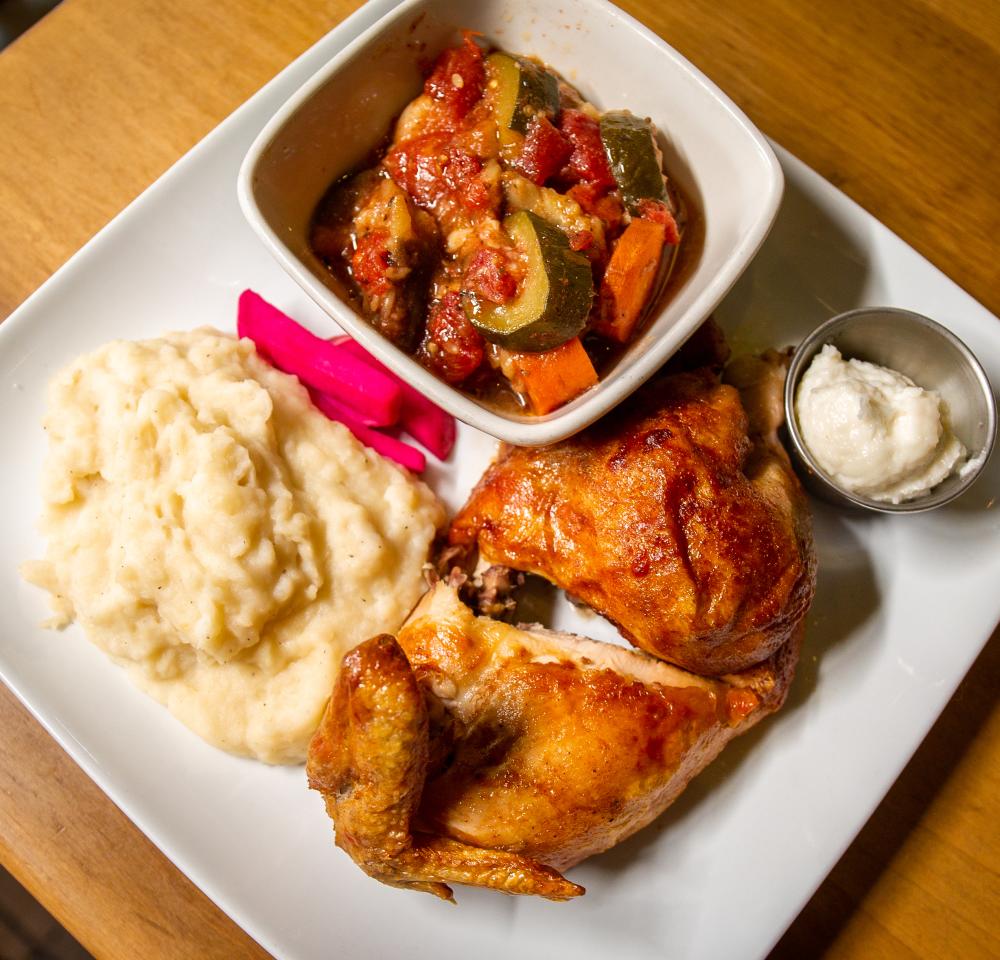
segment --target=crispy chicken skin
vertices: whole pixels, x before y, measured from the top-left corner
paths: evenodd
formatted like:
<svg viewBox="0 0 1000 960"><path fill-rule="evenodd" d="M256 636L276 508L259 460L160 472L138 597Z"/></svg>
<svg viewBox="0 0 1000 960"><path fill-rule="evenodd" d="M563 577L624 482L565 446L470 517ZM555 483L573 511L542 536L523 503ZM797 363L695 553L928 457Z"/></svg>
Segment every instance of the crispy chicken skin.
<svg viewBox="0 0 1000 960"><path fill-rule="evenodd" d="M709 369L671 374L653 382L603 420L574 437L545 448L504 447L450 525L449 544L478 549L481 561L540 574L610 619L630 642L661 658L701 674L716 675L744 669L773 655L793 634L811 603L815 578L810 522L804 495L777 437L786 357L774 352L730 364L724 383Z"/></svg>
<svg viewBox="0 0 1000 960"><path fill-rule="evenodd" d="M323 721L310 746L307 770L311 787L323 793L339 844L368 874L390 884L450 897L449 881L562 900L585 892L556 872L614 845L658 816L726 743L782 704L799 654L797 634L770 660L740 675L707 680L627 648L548 631L522 629L473 615L451 587L440 582L420 603L397 637L375 637L348 654Z"/></svg>
<svg viewBox="0 0 1000 960"><path fill-rule="evenodd" d="M561 901L582 893L583 889L563 879L556 871L506 852L482 849L442 836L410 829L422 795L429 759L428 715L423 693L403 651L392 636L382 634L363 643L345 656L341 673L322 722L310 745L306 768L310 787L323 793L328 813L336 823L336 841L366 873L388 885L427 892L444 899L453 899L446 881L487 886L512 894L530 893Z"/></svg>

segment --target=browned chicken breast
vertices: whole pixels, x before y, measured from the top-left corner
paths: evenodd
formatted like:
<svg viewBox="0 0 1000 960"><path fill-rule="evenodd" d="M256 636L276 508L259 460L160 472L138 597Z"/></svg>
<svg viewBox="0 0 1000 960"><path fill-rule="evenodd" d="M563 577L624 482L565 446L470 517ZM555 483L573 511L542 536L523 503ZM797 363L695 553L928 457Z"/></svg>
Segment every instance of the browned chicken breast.
<svg viewBox="0 0 1000 960"><path fill-rule="evenodd" d="M724 384L710 369L668 375L651 383L610 415L578 435L543 449L504 447L452 522L448 537L452 547L478 548L480 560L542 575L614 622L626 639L653 654L698 673L716 675L744 669L773 655L792 636L811 602L815 578L810 522L804 495L778 439L785 357L772 352L730 364Z"/></svg>
<svg viewBox="0 0 1000 960"><path fill-rule="evenodd" d="M561 901L585 892L557 872L615 844L656 818L728 741L782 705L798 655L797 634L766 662L739 675L707 680L626 648L547 631L522 629L474 615L450 587L439 583L421 602L397 637L377 636L348 654L323 721L310 746L307 770L311 787L322 792L336 828L336 841L371 877L450 899L452 881Z"/></svg>

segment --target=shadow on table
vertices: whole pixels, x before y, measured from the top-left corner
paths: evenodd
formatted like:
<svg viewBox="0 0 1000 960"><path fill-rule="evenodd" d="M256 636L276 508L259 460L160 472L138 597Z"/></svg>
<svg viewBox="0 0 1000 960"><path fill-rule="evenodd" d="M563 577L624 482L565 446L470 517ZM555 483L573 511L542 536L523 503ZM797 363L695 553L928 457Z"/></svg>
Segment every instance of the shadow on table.
<svg viewBox="0 0 1000 960"><path fill-rule="evenodd" d="M0 0L0 49L2 49L58 5L59 0Z"/></svg>
<svg viewBox="0 0 1000 960"><path fill-rule="evenodd" d="M4 869L0 867L0 956L6 960L92 960L91 955L73 939L43 907Z"/></svg>

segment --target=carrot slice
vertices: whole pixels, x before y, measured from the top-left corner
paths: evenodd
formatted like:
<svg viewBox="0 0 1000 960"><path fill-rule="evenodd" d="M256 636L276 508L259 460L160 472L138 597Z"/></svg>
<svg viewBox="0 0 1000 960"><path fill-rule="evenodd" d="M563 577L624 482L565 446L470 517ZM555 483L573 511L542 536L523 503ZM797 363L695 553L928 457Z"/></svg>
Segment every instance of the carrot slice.
<svg viewBox="0 0 1000 960"><path fill-rule="evenodd" d="M666 224L636 218L629 225L618 240L607 267L600 289L600 314L594 329L600 335L624 344L632 338L657 275L661 256L666 237Z"/></svg>
<svg viewBox="0 0 1000 960"><path fill-rule="evenodd" d="M516 390L526 396L534 413L541 415L549 413L573 399L598 382L598 375L579 338L575 337L554 349L539 353L501 351L501 370L508 376Z"/></svg>

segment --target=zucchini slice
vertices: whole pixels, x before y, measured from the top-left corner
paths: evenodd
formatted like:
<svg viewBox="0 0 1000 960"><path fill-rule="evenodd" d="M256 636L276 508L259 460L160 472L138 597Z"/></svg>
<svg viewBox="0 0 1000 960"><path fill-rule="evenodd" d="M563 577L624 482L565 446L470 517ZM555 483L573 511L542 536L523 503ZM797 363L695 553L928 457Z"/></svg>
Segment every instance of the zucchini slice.
<svg viewBox="0 0 1000 960"><path fill-rule="evenodd" d="M466 313L472 323L488 341L517 352L543 352L558 346L578 335L587 324L594 292L591 267L586 257L572 250L563 232L526 209L505 217L503 228L525 260L528 267L517 296L510 302L500 305L485 302L469 293L464 298Z"/></svg>
<svg viewBox="0 0 1000 960"><path fill-rule="evenodd" d="M640 199L651 199L670 205L660 161L660 152L655 142L652 124L647 120L636 116L626 111L612 111L602 115L600 122L600 134L611 170L629 212L635 213Z"/></svg>
<svg viewBox="0 0 1000 960"><path fill-rule="evenodd" d="M525 135L531 119L537 115L555 116L559 109L559 89L556 77L530 60L496 51L487 58L486 65L491 80L495 80L497 85L495 93L496 117L501 130L512 130Z"/></svg>

